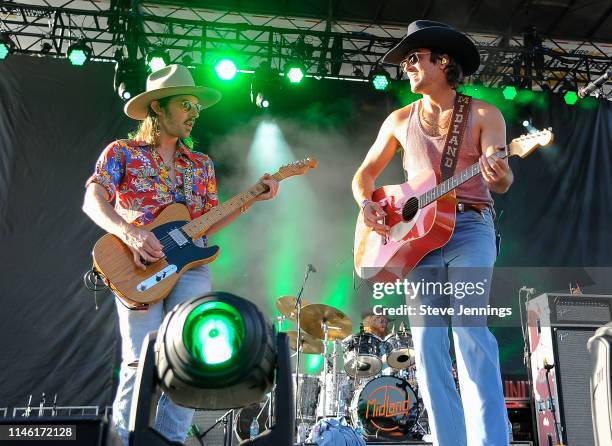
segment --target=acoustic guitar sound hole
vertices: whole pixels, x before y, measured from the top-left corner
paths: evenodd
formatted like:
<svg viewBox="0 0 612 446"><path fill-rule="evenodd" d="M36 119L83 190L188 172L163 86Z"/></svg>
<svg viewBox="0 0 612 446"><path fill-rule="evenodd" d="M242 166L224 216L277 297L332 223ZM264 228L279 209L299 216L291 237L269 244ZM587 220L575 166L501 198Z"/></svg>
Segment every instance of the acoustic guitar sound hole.
<svg viewBox="0 0 612 446"><path fill-rule="evenodd" d="M418 203L418 197L412 197L405 203L402 209L402 217L404 221L408 221L412 220L415 216L419 208Z"/></svg>

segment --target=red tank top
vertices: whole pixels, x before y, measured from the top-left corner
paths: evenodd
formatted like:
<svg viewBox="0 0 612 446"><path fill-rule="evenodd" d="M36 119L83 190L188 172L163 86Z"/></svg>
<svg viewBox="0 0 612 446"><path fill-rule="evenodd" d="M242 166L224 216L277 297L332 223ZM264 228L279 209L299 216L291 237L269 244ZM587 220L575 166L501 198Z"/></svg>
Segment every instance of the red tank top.
<svg viewBox="0 0 612 446"><path fill-rule="evenodd" d="M440 176L440 163L445 141L445 136L433 137L426 134L419 118L419 111L422 105L422 99L413 104L409 115L406 136L406 140L402 142L403 148L403 166L409 181L425 169L433 169ZM456 193L459 202L474 204L481 204L493 206L493 199L482 175L478 174L457 188ZM473 137L471 129L472 119L471 112L459 152L455 174L477 162L481 154L479 147L473 144Z"/></svg>

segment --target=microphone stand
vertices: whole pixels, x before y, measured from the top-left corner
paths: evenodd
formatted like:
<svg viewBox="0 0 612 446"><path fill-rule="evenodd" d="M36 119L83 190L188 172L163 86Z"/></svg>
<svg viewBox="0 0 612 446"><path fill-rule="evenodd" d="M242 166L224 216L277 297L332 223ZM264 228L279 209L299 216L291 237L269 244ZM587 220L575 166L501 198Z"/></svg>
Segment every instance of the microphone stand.
<svg viewBox="0 0 612 446"><path fill-rule="evenodd" d="M299 392L299 370L300 360L301 338L300 316L301 312L301 297L303 292L310 273L313 270L312 265L309 264L307 268L301 288L297 296L295 306L296 314L297 330L296 349L297 353L296 362L295 395L296 395L295 402L295 407L296 421L299 415L300 423L303 422L302 414L298 414L298 405L300 400L301 400Z"/></svg>

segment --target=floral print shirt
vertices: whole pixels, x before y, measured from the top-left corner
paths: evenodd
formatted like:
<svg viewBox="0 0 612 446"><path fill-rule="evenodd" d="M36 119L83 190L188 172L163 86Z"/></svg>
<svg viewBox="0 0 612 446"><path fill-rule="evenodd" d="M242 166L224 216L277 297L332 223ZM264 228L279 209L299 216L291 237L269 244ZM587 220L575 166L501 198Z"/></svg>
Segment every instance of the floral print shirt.
<svg viewBox="0 0 612 446"><path fill-rule="evenodd" d="M107 146L101 154L96 164L94 174L86 181L86 187L93 182L98 183L106 189L117 213L130 223L140 226L151 223L165 207L173 203L184 203L188 208L192 219L199 217L218 204L217 185L212 161L207 155L195 152L186 147L183 142L179 142L174 158L175 181L170 178L168 169L154 147L143 142L132 140L117 140Z"/></svg>

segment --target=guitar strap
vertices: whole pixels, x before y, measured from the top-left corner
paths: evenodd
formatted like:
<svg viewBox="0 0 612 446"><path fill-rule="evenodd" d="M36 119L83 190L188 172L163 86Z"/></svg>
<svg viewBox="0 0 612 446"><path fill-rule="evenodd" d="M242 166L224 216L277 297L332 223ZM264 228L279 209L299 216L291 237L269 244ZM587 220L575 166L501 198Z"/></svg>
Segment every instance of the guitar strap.
<svg viewBox="0 0 612 446"><path fill-rule="evenodd" d="M455 100L454 107L441 159L440 171L441 173L441 181L444 181L453 175L458 161L459 152L467 124L470 111L471 97L458 93L457 92Z"/></svg>

